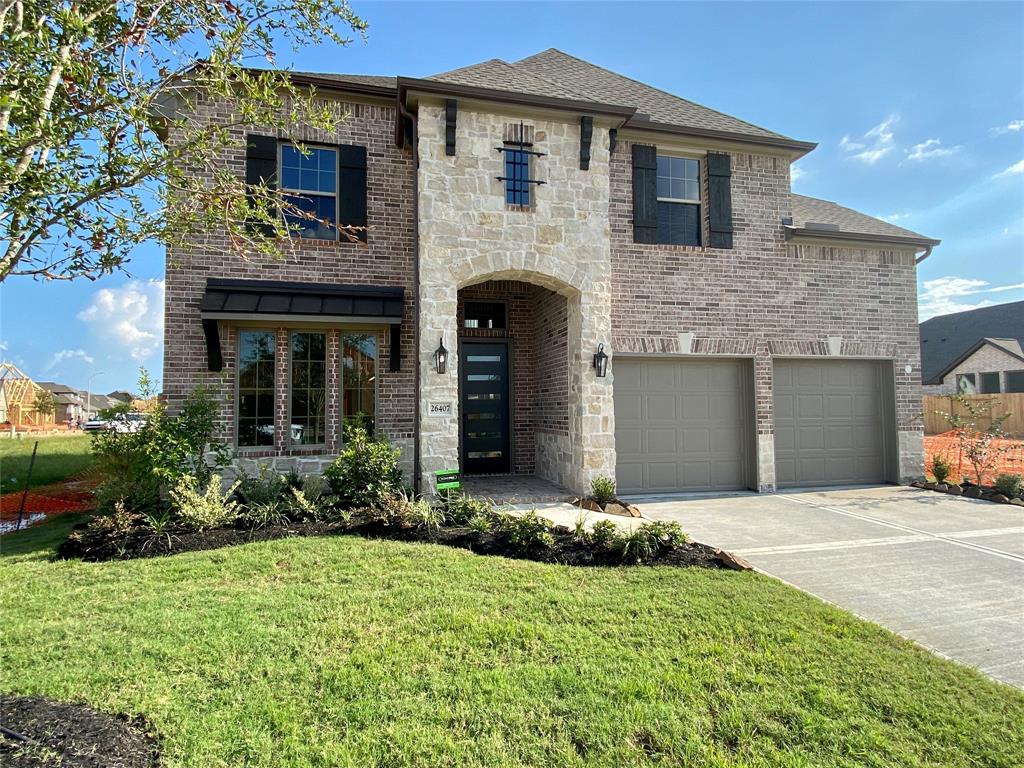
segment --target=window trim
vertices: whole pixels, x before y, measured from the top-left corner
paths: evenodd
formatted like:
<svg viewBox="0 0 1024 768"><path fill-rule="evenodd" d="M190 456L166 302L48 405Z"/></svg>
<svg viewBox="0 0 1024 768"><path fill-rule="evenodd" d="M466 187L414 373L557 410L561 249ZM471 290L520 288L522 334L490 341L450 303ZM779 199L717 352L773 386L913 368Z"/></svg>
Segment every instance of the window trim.
<svg viewBox="0 0 1024 768"><path fill-rule="evenodd" d="M241 453L268 451L276 449L277 443L277 404L279 368L278 353L278 336L277 329L264 327L253 327L247 326L236 326L234 344L235 350L233 408L234 444L236 449ZM273 417L274 436L272 442L268 445L240 445L240 384L241 362L241 335L247 332L268 333L274 338L274 383L272 389L274 400L272 419Z"/></svg>
<svg viewBox="0 0 1024 768"><path fill-rule="evenodd" d="M994 376L996 377L997 388L995 392L984 391L979 394L1001 394L1003 385L1001 372L997 371L985 371L978 373L978 385L979 389L983 389L984 377L989 376L989 377Z"/></svg>
<svg viewBox="0 0 1024 768"><path fill-rule="evenodd" d="M339 395L338 416L338 445L345 446L345 440L344 429L346 417L344 410L345 379L344 374L344 340L346 336L359 335L361 330L338 328L338 369ZM379 429L377 408L380 402L379 393L379 388L381 373L380 363L381 359L381 329L373 329L366 334L374 336L375 349L373 390L374 404L374 425L373 434L377 434Z"/></svg>
<svg viewBox="0 0 1024 768"><path fill-rule="evenodd" d="M287 331L288 337L287 376L287 409L285 414L286 444L289 450L305 451L321 449L326 450L329 440L328 402L330 374L330 361L329 344L332 328L312 329L301 327L288 327ZM324 347L325 351L324 364L325 368L323 421L324 427L324 441L316 443L296 443L292 438L293 364L294 352L292 338L295 333L303 333L308 334L317 333L324 336Z"/></svg>
<svg viewBox="0 0 1024 768"><path fill-rule="evenodd" d="M972 372L970 373L956 373L954 383L955 384L956 394L977 394L978 385L977 374ZM961 392L960 382L961 378L969 380L974 391L972 392Z"/></svg>
<svg viewBox="0 0 1024 768"><path fill-rule="evenodd" d="M1024 369L1015 369L1003 371L1005 382L1006 390L1005 394L1011 394L1024 393L1024 386L1019 390L1011 390L1010 376L1012 375L1024 377Z"/></svg>
<svg viewBox="0 0 1024 768"><path fill-rule="evenodd" d="M312 237L295 233L288 229L289 237L328 242L340 242L340 231L339 227L341 196L340 181L340 154L339 147L326 144L278 140L277 167L280 192L284 195L328 197L334 197L334 232L333 237ZM300 145L307 149L320 149L334 152L335 193L326 193L322 191L307 190L290 188L284 185L284 175L283 158L284 148L291 147L298 149ZM284 218L284 214L280 211L280 215Z"/></svg>

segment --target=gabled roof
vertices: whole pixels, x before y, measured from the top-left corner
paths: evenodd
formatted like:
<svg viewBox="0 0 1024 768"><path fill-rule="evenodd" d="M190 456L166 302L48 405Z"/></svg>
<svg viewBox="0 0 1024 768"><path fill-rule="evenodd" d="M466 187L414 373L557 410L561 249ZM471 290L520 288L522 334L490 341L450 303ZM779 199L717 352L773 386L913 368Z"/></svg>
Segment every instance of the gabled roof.
<svg viewBox="0 0 1024 768"><path fill-rule="evenodd" d="M920 325L922 372L923 384L937 384L953 368L986 343L992 343L1010 355L1024 357L1019 353L1024 342L1024 300L931 318ZM1016 342L1016 348L1009 342Z"/></svg>
<svg viewBox="0 0 1024 768"><path fill-rule="evenodd" d="M493 59L435 75L425 79L503 91L514 91L518 93L584 101L595 100L593 95L575 91L546 78L535 75L526 70L498 59Z"/></svg>
<svg viewBox="0 0 1024 768"><path fill-rule="evenodd" d="M883 239L887 241L919 246L935 246L941 242L856 211L833 202L796 194L791 194L793 225L787 229L787 235L802 235L806 236L845 239L856 239L856 235L865 236L869 240ZM816 225L826 225L827 228L816 228Z"/></svg>
<svg viewBox="0 0 1024 768"><path fill-rule="evenodd" d="M674 126L708 129L752 136L788 138L780 134L690 101L570 55L554 47L513 63L512 67L519 71L543 77L598 101L634 106L638 109L638 118L644 117L651 122Z"/></svg>

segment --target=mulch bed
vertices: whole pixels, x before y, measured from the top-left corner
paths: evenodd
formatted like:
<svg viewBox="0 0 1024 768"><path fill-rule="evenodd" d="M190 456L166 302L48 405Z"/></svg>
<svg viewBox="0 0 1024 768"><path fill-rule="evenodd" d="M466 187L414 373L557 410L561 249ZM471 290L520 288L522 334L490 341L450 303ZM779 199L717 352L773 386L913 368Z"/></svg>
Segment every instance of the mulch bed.
<svg viewBox="0 0 1024 768"><path fill-rule="evenodd" d="M512 546L501 532L479 533L462 526L446 526L431 534L417 528L399 528L384 526L356 512L349 524L304 522L258 528L221 528L204 531L179 531L157 538L147 531L138 531L91 545L69 537L58 549L57 558L80 558L89 562L154 557L299 536L348 535L413 542L426 542L470 550L478 554L579 566L626 566L635 564L622 559L618 552L596 548L574 540L573 535L564 529L556 528L552 531L555 541L552 547L526 552ZM745 570L744 564L719 550L697 542L690 542L644 561L639 565L666 565ZM85 528L85 523L76 526L75 532Z"/></svg>
<svg viewBox="0 0 1024 768"><path fill-rule="evenodd" d="M0 764L8 768L148 768L158 765L158 742L143 720L110 715L94 710L86 705L58 702L40 697L25 697L0 694L0 725L4 729L0 734Z"/></svg>

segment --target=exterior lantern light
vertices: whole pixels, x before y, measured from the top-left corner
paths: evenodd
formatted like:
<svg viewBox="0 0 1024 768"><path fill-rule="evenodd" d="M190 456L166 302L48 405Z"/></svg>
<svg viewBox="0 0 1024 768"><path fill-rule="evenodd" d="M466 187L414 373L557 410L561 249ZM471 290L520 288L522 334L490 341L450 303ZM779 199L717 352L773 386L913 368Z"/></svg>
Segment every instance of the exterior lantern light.
<svg viewBox="0 0 1024 768"><path fill-rule="evenodd" d="M445 374L448 356L448 352L443 343L443 336L439 340L439 345L435 352L435 358L436 370L438 374Z"/></svg>
<svg viewBox="0 0 1024 768"><path fill-rule="evenodd" d="M597 353L593 357L593 366L596 370L596 377L601 378L606 377L607 373L608 360L608 356L604 351L604 343L599 344Z"/></svg>

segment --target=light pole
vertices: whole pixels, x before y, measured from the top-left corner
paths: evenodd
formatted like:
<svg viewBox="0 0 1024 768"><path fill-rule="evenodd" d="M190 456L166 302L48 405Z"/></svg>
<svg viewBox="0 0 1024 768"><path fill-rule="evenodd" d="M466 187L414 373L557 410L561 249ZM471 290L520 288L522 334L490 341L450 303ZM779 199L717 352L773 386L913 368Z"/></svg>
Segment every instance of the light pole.
<svg viewBox="0 0 1024 768"><path fill-rule="evenodd" d="M87 421L91 419L91 394L92 382L95 377L104 375L104 372L95 372L89 376L87 386L87 396L86 419Z"/></svg>

